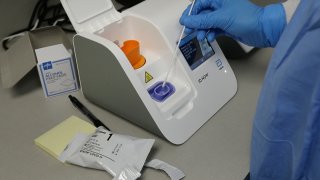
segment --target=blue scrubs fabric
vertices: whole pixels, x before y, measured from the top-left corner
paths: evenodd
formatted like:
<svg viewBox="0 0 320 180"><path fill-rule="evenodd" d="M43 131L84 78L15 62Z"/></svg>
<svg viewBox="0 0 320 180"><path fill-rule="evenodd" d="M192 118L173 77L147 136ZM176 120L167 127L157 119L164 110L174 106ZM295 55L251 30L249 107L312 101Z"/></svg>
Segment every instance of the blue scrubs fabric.
<svg viewBox="0 0 320 180"><path fill-rule="evenodd" d="M268 68L265 79L264 85L261 92L253 125L252 145L251 154L251 180L320 180L320 0L301 0L301 1L292 19L284 31L276 47Z"/></svg>

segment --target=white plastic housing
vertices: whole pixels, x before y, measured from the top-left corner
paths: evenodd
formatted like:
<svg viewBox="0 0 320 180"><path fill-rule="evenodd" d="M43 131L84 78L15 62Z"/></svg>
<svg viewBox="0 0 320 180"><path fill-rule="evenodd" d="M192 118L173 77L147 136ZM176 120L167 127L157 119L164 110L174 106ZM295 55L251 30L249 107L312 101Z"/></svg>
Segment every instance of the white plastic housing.
<svg viewBox="0 0 320 180"><path fill-rule="evenodd" d="M237 90L237 83L233 72L216 42L211 44L215 52L215 54L194 70L191 69L181 53L178 53L178 60L173 72L171 74L168 81L174 85L176 89L175 93L163 102L158 102L152 99L147 91L148 88L159 81L163 81L172 63L172 59L176 43L181 32L182 28L178 21L183 11L190 2L187 0L149 0L131 8L121 14L114 11L114 6L110 7L111 0L107 0L106 8L101 6L106 0L61 0L63 5L78 33L78 35L102 45L114 54L129 80L145 106L162 135L171 142L175 144L181 144L187 140L227 102L234 96ZM141 68L134 70L125 55L117 45L121 46L123 42L132 39L139 40L141 53L146 59L146 64ZM146 76L146 72L154 78L147 82L145 80ZM81 72L79 72L80 76L81 82ZM91 9L92 2L94 4ZM113 67L106 67L106 69Z"/></svg>

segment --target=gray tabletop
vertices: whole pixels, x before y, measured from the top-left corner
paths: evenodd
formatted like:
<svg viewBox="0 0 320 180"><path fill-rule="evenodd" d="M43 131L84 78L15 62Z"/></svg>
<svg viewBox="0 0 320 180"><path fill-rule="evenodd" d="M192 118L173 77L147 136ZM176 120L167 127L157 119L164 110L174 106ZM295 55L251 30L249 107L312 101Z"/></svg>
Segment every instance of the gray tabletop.
<svg viewBox="0 0 320 180"><path fill-rule="evenodd" d="M156 142L148 158L150 160L156 158L171 164L184 171L186 175L185 180L205 179L224 180L242 180L248 172L249 168L250 142L252 119L254 115L256 103L271 53L273 49L261 49L242 59L228 60L234 71L238 81L238 91L234 98L230 101L195 134L185 143L179 146L174 145L116 116L111 113L92 104L86 100L80 92L72 93L77 97L98 117L105 120L112 130L119 133L144 138L155 138ZM45 132L72 115L76 115L82 119L88 119L73 107L66 95L45 99L36 70L32 71L14 87L9 89L0 89L0 180L19 180L23 179L30 180L54 180L58 179L79 180L88 180L113 179L110 175L105 172L64 164L55 159L34 144L33 140ZM144 168L140 179L147 179L158 180L169 179L163 172Z"/></svg>

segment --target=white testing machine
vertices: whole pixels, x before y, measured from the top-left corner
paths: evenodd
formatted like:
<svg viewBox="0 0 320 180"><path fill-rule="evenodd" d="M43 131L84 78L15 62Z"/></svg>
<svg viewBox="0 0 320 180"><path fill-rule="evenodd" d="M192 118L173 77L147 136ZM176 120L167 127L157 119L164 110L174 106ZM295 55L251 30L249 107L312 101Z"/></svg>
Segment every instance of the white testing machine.
<svg viewBox="0 0 320 180"><path fill-rule="evenodd" d="M61 0L62 4L78 34L74 38L74 45L81 85L83 94L88 100L149 131L165 138L173 144L182 144L187 140L226 103L234 96L237 90L237 82L234 74L227 61L216 42L210 43L206 40L202 41L197 40L194 32L181 40L175 66L170 74L164 88L162 84L170 68L179 36L183 27L179 23L179 18L186 7L190 4L190 0L147 0L121 13L116 10L110 0ZM139 42L141 56L146 60L139 68L134 68L120 47L126 40L135 40Z"/></svg>

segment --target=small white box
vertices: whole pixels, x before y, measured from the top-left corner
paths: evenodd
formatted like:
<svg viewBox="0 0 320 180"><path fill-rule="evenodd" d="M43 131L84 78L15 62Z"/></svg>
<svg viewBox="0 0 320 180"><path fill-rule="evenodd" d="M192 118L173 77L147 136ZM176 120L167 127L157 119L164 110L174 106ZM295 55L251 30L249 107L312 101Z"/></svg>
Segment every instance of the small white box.
<svg viewBox="0 0 320 180"><path fill-rule="evenodd" d="M76 91L79 89L75 67L73 61L72 54L65 48L63 44L59 44L55 45L37 49L35 51L38 62L37 66L42 86L46 97L54 96L64 94L70 92Z"/></svg>

